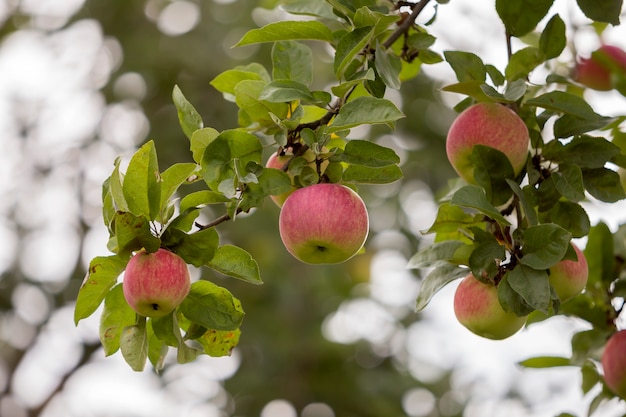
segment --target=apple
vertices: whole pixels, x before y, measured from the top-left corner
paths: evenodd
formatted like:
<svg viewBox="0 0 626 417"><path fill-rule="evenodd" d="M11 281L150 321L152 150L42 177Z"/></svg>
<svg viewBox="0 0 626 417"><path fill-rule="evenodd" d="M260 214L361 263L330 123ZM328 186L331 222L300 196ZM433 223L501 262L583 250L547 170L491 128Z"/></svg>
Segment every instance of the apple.
<svg viewBox="0 0 626 417"><path fill-rule="evenodd" d="M584 254L576 245L572 244L577 256L577 260L564 260L553 266L550 270L549 280L557 295L562 302L566 301L581 293L586 285L588 277L588 265Z"/></svg>
<svg viewBox="0 0 626 417"><path fill-rule="evenodd" d="M177 255L165 249L161 248L153 253L148 253L143 249L137 252L130 260L125 270L123 284L123 293L128 304L140 315L155 318L165 316L175 309L182 302L189 292L191 283L188 267L184 260Z"/></svg>
<svg viewBox="0 0 626 417"><path fill-rule="evenodd" d="M355 191L341 184L321 183L301 188L296 190L287 198L281 210L279 218L279 230L281 238L287 250L296 258L303 262L313 264L331 264L344 262L352 257L364 246L369 230L369 219L366 207L362 199Z"/></svg>
<svg viewBox="0 0 626 417"><path fill-rule="evenodd" d="M446 150L449 161L457 173L469 183L474 184L473 166L470 159L474 145L483 145L499 150L505 154L513 167L516 176L525 168L528 155L530 142L528 129L522 120L515 112L501 104L482 102L471 106L459 114L450 127L446 141Z"/></svg>
<svg viewBox="0 0 626 417"><path fill-rule="evenodd" d="M599 49L593 52L589 58L581 58L577 61L574 73L574 79L580 83L595 90L606 91L610 90L615 87L612 78L612 74L621 73L622 77L626 77L626 52L620 48L612 45L602 45Z"/></svg>
<svg viewBox="0 0 626 417"><path fill-rule="evenodd" d="M612 392L626 400L626 330L622 330L613 334L609 339L602 354L601 361L605 382Z"/></svg>
<svg viewBox="0 0 626 417"><path fill-rule="evenodd" d="M282 154L279 152L272 153L266 163L266 167L269 168L282 169L286 163L290 161L294 156L292 150L288 150ZM292 189L285 193L277 195L271 195L270 197L275 204L280 208L284 203L288 196L297 189L293 183L293 176L292 179ZM308 162L310 167L317 170L316 162L317 154L312 150L308 148L302 156ZM325 159L320 166L322 174L329 163L329 162ZM322 152L326 152L327 148L322 148Z"/></svg>
<svg viewBox="0 0 626 417"><path fill-rule="evenodd" d="M500 304L496 286L492 284L482 282L470 273L461 282L455 292L453 304L455 316L460 323L472 332L487 339L500 340L510 337L522 328L526 321L526 316L521 317L512 312L506 312Z"/></svg>

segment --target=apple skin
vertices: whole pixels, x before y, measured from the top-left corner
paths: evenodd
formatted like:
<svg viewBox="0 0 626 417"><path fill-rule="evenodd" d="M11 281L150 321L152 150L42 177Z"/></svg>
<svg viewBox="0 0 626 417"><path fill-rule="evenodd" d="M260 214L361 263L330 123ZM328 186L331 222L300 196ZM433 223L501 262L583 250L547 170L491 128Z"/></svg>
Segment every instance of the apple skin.
<svg viewBox="0 0 626 417"><path fill-rule="evenodd" d="M621 330L611 336L606 345L603 353L601 359L605 382L612 392L626 400L626 330Z"/></svg>
<svg viewBox="0 0 626 417"><path fill-rule="evenodd" d="M451 125L447 135L446 144L446 150L449 161L459 176L471 184L475 184L473 172L474 168L470 160L473 146L478 144L497 149L505 154L513 167L515 175L519 174L525 166L528 157L530 140L528 129L522 120L515 112L499 103L476 103L460 113Z"/></svg>
<svg viewBox="0 0 626 417"><path fill-rule="evenodd" d="M526 317L521 317L511 312L504 311L499 302L496 286L481 282L470 273L461 282L456 290L453 303L455 316L460 323L472 332L483 337L494 340L500 340L510 337L522 328L526 321Z"/></svg>
<svg viewBox="0 0 626 417"><path fill-rule="evenodd" d="M123 293L128 304L140 315L155 318L162 317L170 313L182 302L189 292L191 283L188 267L184 260L177 255L165 249L161 248L153 253L148 253L143 249L136 253L130 260L125 270L123 284Z"/></svg>
<svg viewBox="0 0 626 417"><path fill-rule="evenodd" d="M588 264L585 255L576 245L572 244L577 254L577 261L569 260L563 260L550 269L549 281L562 303L581 293L585 287L588 279Z"/></svg>
<svg viewBox="0 0 626 417"><path fill-rule="evenodd" d="M271 154L266 163L266 167L269 168L282 169L283 167L293 156L291 152L281 155L277 152ZM284 203L288 196L297 189L293 184L292 180L292 189L285 193L277 195L271 195L270 197L275 204L280 208ZM312 168L316 169L316 153L309 148L302 156L307 160ZM328 164L328 161L323 161L321 167L322 173ZM325 147L321 151L326 152Z"/></svg>
<svg viewBox="0 0 626 417"><path fill-rule="evenodd" d="M577 62L574 73L574 79L580 83L592 89L603 91L611 90L614 86L611 77L612 71L620 71L626 74L626 52L620 48L612 45L602 45L599 49L592 53L591 58L580 58Z"/></svg>
<svg viewBox="0 0 626 417"><path fill-rule="evenodd" d="M314 264L332 264L344 262L354 256L362 247L367 239L369 228L369 219L366 207L362 199L355 191L341 184L322 183L298 189L287 198L281 210L279 218L279 230L281 238L287 250L296 258L305 263Z"/></svg>

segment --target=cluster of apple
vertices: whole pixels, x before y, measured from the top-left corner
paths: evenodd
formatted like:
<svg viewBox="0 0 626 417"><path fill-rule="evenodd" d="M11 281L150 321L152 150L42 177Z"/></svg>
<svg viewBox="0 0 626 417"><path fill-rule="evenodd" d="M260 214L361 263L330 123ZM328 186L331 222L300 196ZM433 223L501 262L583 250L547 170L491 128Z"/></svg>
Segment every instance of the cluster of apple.
<svg viewBox="0 0 626 417"><path fill-rule="evenodd" d="M330 183L319 183L297 188L296 179L289 167L293 160L299 157L281 149L269 157L266 167L277 169L287 169L292 181L292 189L284 194L270 196L280 209L279 230L281 238L288 252L300 261L311 264L332 264L344 262L359 252L365 243L369 229L369 219L366 207L360 196L352 189L342 184ZM303 155L307 169L320 170L321 178L328 162L309 149Z"/></svg>
<svg viewBox="0 0 626 417"><path fill-rule="evenodd" d="M449 130L447 138L447 155L452 165L462 179L470 183L476 183L474 176L474 167L470 156L475 145L484 145L498 150L506 156L514 169L516 177L524 168L528 159L529 145L529 134L526 125L516 113L501 103L477 103L463 111L455 120ZM482 277L476 277L471 273L465 277L457 288L454 299L454 311L459 322L473 332L484 337L497 340L506 338L514 334L524 326L526 317L504 310L499 300L496 281ZM585 287L588 276L588 266L583 252L572 243L578 260L563 260L548 270L550 284L561 301L564 302L581 293Z"/></svg>

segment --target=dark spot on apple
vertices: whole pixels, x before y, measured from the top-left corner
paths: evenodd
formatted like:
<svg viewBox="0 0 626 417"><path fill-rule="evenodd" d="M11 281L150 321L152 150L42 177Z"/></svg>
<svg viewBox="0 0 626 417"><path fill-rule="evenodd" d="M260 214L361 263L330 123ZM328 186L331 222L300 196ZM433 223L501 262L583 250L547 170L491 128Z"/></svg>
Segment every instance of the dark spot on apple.
<svg viewBox="0 0 626 417"><path fill-rule="evenodd" d="M322 252L326 251L327 248L323 246L319 246L318 244L317 249L318 251Z"/></svg>
<svg viewBox="0 0 626 417"><path fill-rule="evenodd" d="M151 306L154 311L158 311L159 309L159 305L155 303L151 304Z"/></svg>

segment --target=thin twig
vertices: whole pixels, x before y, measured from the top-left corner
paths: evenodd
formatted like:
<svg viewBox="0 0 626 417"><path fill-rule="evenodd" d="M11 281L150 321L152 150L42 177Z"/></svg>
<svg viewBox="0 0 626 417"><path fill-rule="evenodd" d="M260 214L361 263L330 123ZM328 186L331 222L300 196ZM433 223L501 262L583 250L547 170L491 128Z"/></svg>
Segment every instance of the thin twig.
<svg viewBox="0 0 626 417"><path fill-rule="evenodd" d="M382 45L385 49L390 47L398 38L408 31L411 26L413 25L415 20L429 2L431 0L421 0L419 3L415 4L411 14L407 17L389 37L385 41Z"/></svg>
<svg viewBox="0 0 626 417"><path fill-rule="evenodd" d="M202 225L196 222L195 223L196 227L200 228L198 229L200 230L204 230L213 227L231 219L230 215L226 214L225 214L221 216L212 221L205 225Z"/></svg>

